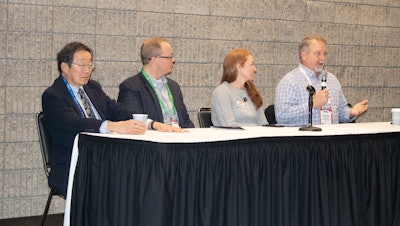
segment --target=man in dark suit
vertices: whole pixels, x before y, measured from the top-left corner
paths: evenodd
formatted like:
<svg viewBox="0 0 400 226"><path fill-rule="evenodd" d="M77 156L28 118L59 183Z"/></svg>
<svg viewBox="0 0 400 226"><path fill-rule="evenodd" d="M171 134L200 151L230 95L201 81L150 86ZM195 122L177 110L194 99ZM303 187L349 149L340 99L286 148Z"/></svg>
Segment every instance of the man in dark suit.
<svg viewBox="0 0 400 226"><path fill-rule="evenodd" d="M51 157L50 161L51 167L51 171L49 177L49 186L56 190L57 194L66 195L70 162L73 144L75 136L80 132L93 132L108 133L115 132L123 134L144 134L146 130L146 124L143 122L132 120L132 111L127 110L123 105L117 103L105 94L100 84L90 78L94 69L92 50L84 44L77 42L73 42L66 45L57 55L58 67L60 75L48 89L46 89L42 96L42 105L45 125L50 134L52 143ZM173 127L160 123L156 123L151 126L160 131L180 131Z"/></svg>
<svg viewBox="0 0 400 226"><path fill-rule="evenodd" d="M143 113L148 114L149 118L161 122L177 127L186 128L193 128L194 125L190 118L183 100L183 96L179 84L166 76L171 73L175 60L173 56L172 48L170 42L166 39L158 37L150 37L143 42L141 49L141 59L143 66L141 72L134 76L127 79L119 85L119 91L118 102L123 103L127 106L128 110L136 111L136 113Z"/></svg>

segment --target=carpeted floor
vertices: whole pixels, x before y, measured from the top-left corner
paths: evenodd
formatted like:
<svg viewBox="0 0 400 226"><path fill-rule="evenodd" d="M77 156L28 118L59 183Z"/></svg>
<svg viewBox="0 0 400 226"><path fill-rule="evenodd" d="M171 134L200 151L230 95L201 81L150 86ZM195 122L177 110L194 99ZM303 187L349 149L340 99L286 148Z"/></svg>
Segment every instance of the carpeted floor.
<svg viewBox="0 0 400 226"><path fill-rule="evenodd" d="M0 219L0 226L40 226L42 216L33 216L31 217L14 218L8 219ZM47 216L44 226L62 226L63 224L63 214L53 214Z"/></svg>

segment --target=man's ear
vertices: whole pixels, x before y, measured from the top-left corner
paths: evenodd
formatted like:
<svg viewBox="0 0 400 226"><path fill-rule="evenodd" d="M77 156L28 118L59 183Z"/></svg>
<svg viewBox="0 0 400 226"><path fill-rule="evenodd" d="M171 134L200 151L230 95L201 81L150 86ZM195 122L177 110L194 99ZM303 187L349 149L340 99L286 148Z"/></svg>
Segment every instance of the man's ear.
<svg viewBox="0 0 400 226"><path fill-rule="evenodd" d="M304 51L300 53L301 59L303 62L305 59L306 53Z"/></svg>
<svg viewBox="0 0 400 226"><path fill-rule="evenodd" d="M61 65L61 70L64 72L68 70L69 69L69 65L65 62L62 62Z"/></svg>

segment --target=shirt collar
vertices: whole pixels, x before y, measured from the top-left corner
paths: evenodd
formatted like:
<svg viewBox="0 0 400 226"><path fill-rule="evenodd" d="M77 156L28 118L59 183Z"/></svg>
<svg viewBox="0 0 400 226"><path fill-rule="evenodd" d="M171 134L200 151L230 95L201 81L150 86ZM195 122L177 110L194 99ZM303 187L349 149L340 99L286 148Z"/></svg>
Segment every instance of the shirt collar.
<svg viewBox="0 0 400 226"><path fill-rule="evenodd" d="M299 64L301 68L303 68L305 72L307 75L307 76L311 77L309 78L315 77L316 79L315 72L311 70L302 64L301 63Z"/></svg>
<svg viewBox="0 0 400 226"><path fill-rule="evenodd" d="M61 76L63 76L66 81L66 83L67 81L69 85L69 86L75 95L79 94L78 93L78 90L81 88L84 90L83 86L78 87L72 86L74 85L69 84L70 83L66 80L65 76L61 74Z"/></svg>
<svg viewBox="0 0 400 226"><path fill-rule="evenodd" d="M155 87L160 88L160 87L164 87L167 83L167 78L166 80L165 76L163 76L158 80L154 79L153 77L149 76Z"/></svg>
<svg viewBox="0 0 400 226"><path fill-rule="evenodd" d="M71 88L75 95L77 94L79 89L82 88L83 89L82 85L81 87L79 87L71 86Z"/></svg>

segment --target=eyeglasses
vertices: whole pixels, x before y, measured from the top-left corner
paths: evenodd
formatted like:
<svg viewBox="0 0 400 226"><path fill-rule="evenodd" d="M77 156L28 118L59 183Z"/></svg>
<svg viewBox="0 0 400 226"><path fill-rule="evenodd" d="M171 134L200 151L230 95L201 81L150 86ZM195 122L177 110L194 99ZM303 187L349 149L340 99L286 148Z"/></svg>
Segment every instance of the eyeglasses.
<svg viewBox="0 0 400 226"><path fill-rule="evenodd" d="M76 65L82 68L84 67L89 69L90 70L94 70L95 68L94 64L80 64L72 62L72 64Z"/></svg>
<svg viewBox="0 0 400 226"><path fill-rule="evenodd" d="M157 58L170 59L174 58L174 56L153 56ZM148 59L151 60L151 58Z"/></svg>

